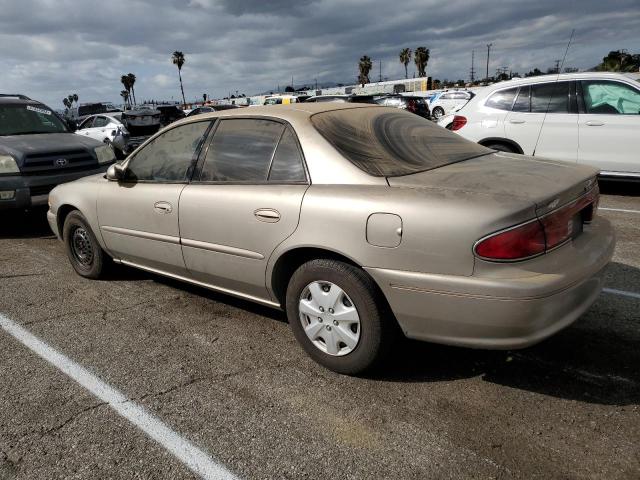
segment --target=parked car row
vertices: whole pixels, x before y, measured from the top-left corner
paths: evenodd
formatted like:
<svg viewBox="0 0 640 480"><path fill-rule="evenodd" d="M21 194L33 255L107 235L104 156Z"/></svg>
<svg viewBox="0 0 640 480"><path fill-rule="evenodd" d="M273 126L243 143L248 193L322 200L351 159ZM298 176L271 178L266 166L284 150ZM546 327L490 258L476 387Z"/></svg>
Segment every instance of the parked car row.
<svg viewBox="0 0 640 480"><path fill-rule="evenodd" d="M601 170L601 175L613 178L640 178L640 86L638 80L623 74L599 72L586 72L560 75L550 75L506 81L482 89L464 106L453 115L441 118L439 124L454 131L467 139L497 150L593 166Z"/></svg>
<svg viewBox="0 0 640 480"><path fill-rule="evenodd" d="M398 336L454 345L494 349L519 348L536 343L572 323L592 304L603 286L603 272L612 255L615 241L610 224L596 215L598 198L597 169L499 152L469 141L403 108L344 102L312 102L302 108L270 106L205 113L178 121L156 134L120 164L112 164L106 173L58 186L49 195L48 223L63 243L74 270L84 278L101 278L111 263L128 265L286 311L294 336L311 358L337 372L356 375L379 365Z"/></svg>

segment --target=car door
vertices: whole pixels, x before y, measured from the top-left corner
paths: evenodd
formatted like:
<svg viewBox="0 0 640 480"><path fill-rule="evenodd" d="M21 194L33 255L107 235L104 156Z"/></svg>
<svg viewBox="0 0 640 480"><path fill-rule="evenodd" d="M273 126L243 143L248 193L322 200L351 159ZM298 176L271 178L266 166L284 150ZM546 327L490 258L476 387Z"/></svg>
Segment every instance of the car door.
<svg viewBox="0 0 640 480"><path fill-rule="evenodd" d="M109 137L110 130L107 129L111 120L104 116L96 116L93 123L89 136L99 141L103 141Z"/></svg>
<svg viewBox="0 0 640 480"><path fill-rule="evenodd" d="M586 80L580 82L580 90L579 139L578 162L594 166L606 173L640 173L640 158L637 154L640 150L640 89L626 83L610 80Z"/></svg>
<svg viewBox="0 0 640 480"><path fill-rule="evenodd" d="M512 110L506 118L505 127L505 137L514 141L520 146L525 154L572 162L577 162L578 136L578 124L577 106L575 98L575 83L562 81L536 84L521 87L514 102Z"/></svg>
<svg viewBox="0 0 640 480"><path fill-rule="evenodd" d="M81 122L76 131L76 133L85 136L92 138L91 136L93 128L93 124L94 122L96 117L89 117Z"/></svg>
<svg viewBox="0 0 640 480"><path fill-rule="evenodd" d="M300 149L293 128L279 121L256 118L234 118L219 120L193 181L184 189L180 201L180 227L183 257L193 279L227 292L249 297L255 300L270 301L265 279L268 259L277 246L295 231L298 223L302 199L309 183Z"/></svg>
<svg viewBox="0 0 640 480"><path fill-rule="evenodd" d="M110 253L123 262L144 268L176 275L185 275L186 271L180 245L178 210L180 195L188 181L195 165L195 160L211 124L209 120L177 126L162 133L135 153L125 164L125 175L122 181L108 183L102 186L98 194L97 207L101 234Z"/></svg>

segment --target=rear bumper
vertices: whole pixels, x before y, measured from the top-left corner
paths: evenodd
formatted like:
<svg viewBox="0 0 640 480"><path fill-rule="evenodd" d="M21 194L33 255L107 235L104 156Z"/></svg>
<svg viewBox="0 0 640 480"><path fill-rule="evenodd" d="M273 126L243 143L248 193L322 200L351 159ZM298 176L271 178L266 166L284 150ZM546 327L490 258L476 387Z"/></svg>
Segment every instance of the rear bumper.
<svg viewBox="0 0 640 480"><path fill-rule="evenodd" d="M22 175L0 176L0 191L14 191L13 198L5 200L0 200L0 210L19 209L28 209L34 207L47 205L49 192L57 185L68 182L87 176L95 174L104 173L110 164L105 164L93 169L70 173L64 173L41 175Z"/></svg>
<svg viewBox="0 0 640 480"><path fill-rule="evenodd" d="M497 266L493 274L467 277L439 275L371 268L367 269L381 288L406 336L410 338L468 347L498 349L523 348L543 340L569 325L582 315L594 302L603 287L605 268L613 254L615 238L612 228L606 220L598 219L577 239L557 250L541 257L535 262L523 262L517 267L505 265L501 275Z"/></svg>

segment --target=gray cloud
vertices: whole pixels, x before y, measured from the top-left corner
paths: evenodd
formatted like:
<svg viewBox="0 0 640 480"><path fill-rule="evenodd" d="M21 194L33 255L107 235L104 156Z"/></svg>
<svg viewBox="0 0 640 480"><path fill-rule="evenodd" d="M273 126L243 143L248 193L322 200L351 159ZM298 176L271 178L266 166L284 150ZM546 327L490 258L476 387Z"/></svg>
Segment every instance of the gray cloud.
<svg viewBox="0 0 640 480"><path fill-rule="evenodd" d="M545 69L562 56L572 28L577 31L565 65L586 68L593 66L612 49L623 48L640 52L640 11L637 0L606 2L591 0L561 2L546 0L531 2L496 0L472 0L446 3L434 0L406 0L402 2L359 0L112 0L108 2L89 0L0 0L0 49L0 91L22 92L60 108L60 98L76 91L82 100L119 100L120 75L131 72L137 75L136 93L138 98L179 98L177 71L170 61L171 51L182 50L188 59L182 71L188 98L197 99L205 92L218 97L233 91L252 93L287 85L293 76L296 84L328 81L355 82L358 58L365 53L377 62L371 76L376 77L381 59L383 77L395 78L405 75L397 56L401 47L427 46L432 50L427 72L437 78L467 79L472 49L476 50L476 70L483 74L487 43L493 43L490 73L502 65L523 73L535 67Z"/></svg>

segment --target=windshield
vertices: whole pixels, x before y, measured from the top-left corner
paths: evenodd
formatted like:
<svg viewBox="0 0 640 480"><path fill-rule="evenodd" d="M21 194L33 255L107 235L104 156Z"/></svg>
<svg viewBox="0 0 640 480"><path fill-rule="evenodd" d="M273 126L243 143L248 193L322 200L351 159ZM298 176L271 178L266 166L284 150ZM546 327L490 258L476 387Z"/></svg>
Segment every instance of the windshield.
<svg viewBox="0 0 640 480"><path fill-rule="evenodd" d="M49 133L65 133L68 131L65 125L53 111L47 107L41 104L11 104L9 105L0 105L0 136L32 134Z"/></svg>
<svg viewBox="0 0 640 480"><path fill-rule="evenodd" d="M494 151L469 141L419 116L405 111L391 111L387 108L373 107L336 110L316 114L311 117L312 124L327 140L349 160L366 173L376 176L401 176L428 170L487 154Z"/></svg>

